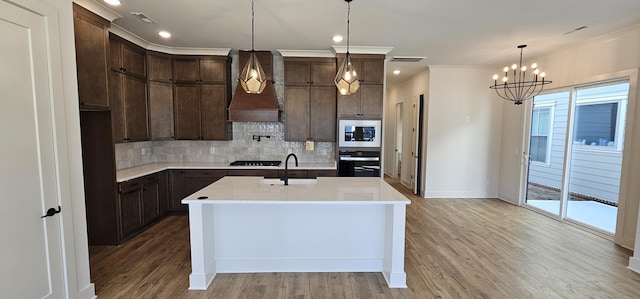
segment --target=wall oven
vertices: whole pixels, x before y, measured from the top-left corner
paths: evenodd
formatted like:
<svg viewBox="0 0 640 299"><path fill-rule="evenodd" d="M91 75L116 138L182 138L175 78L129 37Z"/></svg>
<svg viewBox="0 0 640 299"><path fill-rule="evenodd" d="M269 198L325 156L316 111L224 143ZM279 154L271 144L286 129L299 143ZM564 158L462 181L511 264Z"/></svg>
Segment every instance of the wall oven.
<svg viewBox="0 0 640 299"><path fill-rule="evenodd" d="M339 122L339 147L343 148L346 147L374 147L378 148L382 145L380 141L382 132L381 129L381 120L355 120L341 119Z"/></svg>
<svg viewBox="0 0 640 299"><path fill-rule="evenodd" d="M339 176L344 177L380 177L380 151L339 151L339 159L338 164L339 172Z"/></svg>

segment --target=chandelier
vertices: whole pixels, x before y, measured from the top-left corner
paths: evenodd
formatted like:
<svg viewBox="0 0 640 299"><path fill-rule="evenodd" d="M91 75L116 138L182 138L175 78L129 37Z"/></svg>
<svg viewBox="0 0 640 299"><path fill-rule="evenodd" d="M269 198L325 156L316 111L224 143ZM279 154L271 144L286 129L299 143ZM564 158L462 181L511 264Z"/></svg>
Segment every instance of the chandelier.
<svg viewBox="0 0 640 299"><path fill-rule="evenodd" d="M532 76L527 79L527 66L523 65L523 50L527 45L519 45L520 53L520 57L519 64L513 64L510 69L508 66L503 69L504 73L504 77L502 79L502 83L498 84L499 75L495 74L493 77L494 83L490 88L495 90L500 97L506 100L513 101L515 105L520 105L525 101L541 93L544 87L544 85L552 83L552 81L545 80L545 73L539 70L536 63L531 64Z"/></svg>
<svg viewBox="0 0 640 299"><path fill-rule="evenodd" d="M338 90L341 95L349 95L354 93L358 90L359 86L359 82L357 74L355 69L352 63L351 58L349 51L349 41L350 7L350 2L353 0L344 0L348 3L347 16L347 41L346 54L343 63L339 69L334 81L336 86Z"/></svg>
<svg viewBox="0 0 640 299"><path fill-rule="evenodd" d="M247 93L254 94L258 94L262 93L266 86L266 76L256 56L254 49L254 1L252 0L252 4L251 27L251 53L246 64L243 69L239 77L239 82L243 89Z"/></svg>

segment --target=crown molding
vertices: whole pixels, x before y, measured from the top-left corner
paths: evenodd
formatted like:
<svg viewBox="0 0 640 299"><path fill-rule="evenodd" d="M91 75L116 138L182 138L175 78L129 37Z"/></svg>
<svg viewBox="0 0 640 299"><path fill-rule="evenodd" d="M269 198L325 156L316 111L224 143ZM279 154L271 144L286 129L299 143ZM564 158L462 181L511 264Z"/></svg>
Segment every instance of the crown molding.
<svg viewBox="0 0 640 299"><path fill-rule="evenodd" d="M330 50L295 50L281 49L276 50L284 57L306 57L329 58L334 58L335 56L334 52Z"/></svg>
<svg viewBox="0 0 640 299"><path fill-rule="evenodd" d="M387 47L365 46L349 46L349 52L352 54L370 54L387 55L394 47ZM341 54L346 53L346 46L332 45L332 49L335 54Z"/></svg>
<svg viewBox="0 0 640 299"><path fill-rule="evenodd" d="M72 0L77 4L96 14L112 23L113 20L124 17L123 16L100 4L94 1L88 0Z"/></svg>
<svg viewBox="0 0 640 299"><path fill-rule="evenodd" d="M112 23L112 26L109 31L145 49L169 54L180 55L205 55L228 56L230 52L231 48L202 48L180 47L172 47L151 43L132 33Z"/></svg>

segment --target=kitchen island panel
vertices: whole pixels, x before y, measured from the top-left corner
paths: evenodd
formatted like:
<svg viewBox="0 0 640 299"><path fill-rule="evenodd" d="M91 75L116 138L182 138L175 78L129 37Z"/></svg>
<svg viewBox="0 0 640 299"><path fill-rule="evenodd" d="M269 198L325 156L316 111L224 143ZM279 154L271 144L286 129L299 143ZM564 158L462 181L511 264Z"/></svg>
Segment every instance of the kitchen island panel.
<svg viewBox="0 0 640 299"><path fill-rule="evenodd" d="M404 246L406 206L410 201L380 178L320 178L313 184L283 186L261 184L264 178L252 177L226 177L183 200L189 207L192 251L192 272L190 276L190 289L206 289L217 273L298 272L381 272L391 288L406 288L406 275L404 271Z"/></svg>

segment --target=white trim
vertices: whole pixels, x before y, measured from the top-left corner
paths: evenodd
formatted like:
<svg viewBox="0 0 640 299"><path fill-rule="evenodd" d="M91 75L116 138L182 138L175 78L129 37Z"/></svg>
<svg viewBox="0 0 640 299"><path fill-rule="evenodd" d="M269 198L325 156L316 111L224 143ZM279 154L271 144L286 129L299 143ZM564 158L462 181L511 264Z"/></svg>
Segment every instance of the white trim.
<svg viewBox="0 0 640 299"><path fill-rule="evenodd" d="M629 269L635 272L640 273L640 258L633 256L629 258L629 264L628 269Z"/></svg>
<svg viewBox="0 0 640 299"><path fill-rule="evenodd" d="M88 0L72 0L77 4L98 15L101 17L106 19L111 22L116 19L123 18L123 16L107 7L100 4L94 1Z"/></svg>
<svg viewBox="0 0 640 299"><path fill-rule="evenodd" d="M366 46L349 46L350 54L374 54L387 55L394 47L386 47ZM336 45L332 45L332 49L335 54L342 54L346 53L346 46Z"/></svg>
<svg viewBox="0 0 640 299"><path fill-rule="evenodd" d="M230 48L201 48L179 47L170 47L158 44L150 43L138 36L114 24L108 31L136 44L141 47L149 50L161 52L168 54L181 55L205 55L228 56L231 50Z"/></svg>
<svg viewBox="0 0 640 299"><path fill-rule="evenodd" d="M535 161L530 162L540 166L550 166L551 155L551 151L553 140L553 126L555 117L555 113L556 101L553 101L537 103L536 104L534 96L533 103L532 112L532 116L536 109L549 109L549 119L547 137L547 142L545 152L545 162ZM529 160L531 156L531 151L530 140L527 152L528 158ZM535 135L531 133L531 126L529 132L529 140L534 136L542 136L540 135Z"/></svg>
<svg viewBox="0 0 640 299"><path fill-rule="evenodd" d="M277 51L284 57L308 57L329 58L335 58L335 53L329 50L294 50L280 49L275 50Z"/></svg>

